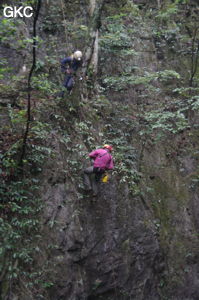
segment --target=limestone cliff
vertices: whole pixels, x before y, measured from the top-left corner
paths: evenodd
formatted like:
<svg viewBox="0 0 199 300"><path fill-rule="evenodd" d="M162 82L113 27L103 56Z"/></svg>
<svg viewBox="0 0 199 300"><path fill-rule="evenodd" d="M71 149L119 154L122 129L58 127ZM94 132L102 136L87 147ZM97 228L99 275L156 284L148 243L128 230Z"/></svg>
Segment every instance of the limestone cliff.
<svg viewBox="0 0 199 300"><path fill-rule="evenodd" d="M199 156L198 105L198 33L195 27L198 9L196 1L104 1L50 1L43 1L37 25L37 62L31 85L31 119L22 171L18 164L26 121L27 79L32 60L32 20L5 20L1 22L2 36L0 50L2 59L0 97L2 136L1 140L3 165L1 171L2 182L1 193L2 198L1 231L3 235L1 249L0 299L5 300L131 300L198 300L199 296L198 232L199 228L198 163ZM106 142L114 146L115 168L108 183L100 183L100 192L96 198L83 192L82 169L90 163L87 154L93 149L99 147ZM75 86L70 97L66 92L63 99L55 96L62 88L63 78L59 67L60 59L80 48L84 54L84 65L75 79ZM11 234L11 228L21 231L21 235ZM26 201L31 201L26 212L24 206ZM29 228L28 219L32 222ZM80 74L84 80L79 80Z"/></svg>

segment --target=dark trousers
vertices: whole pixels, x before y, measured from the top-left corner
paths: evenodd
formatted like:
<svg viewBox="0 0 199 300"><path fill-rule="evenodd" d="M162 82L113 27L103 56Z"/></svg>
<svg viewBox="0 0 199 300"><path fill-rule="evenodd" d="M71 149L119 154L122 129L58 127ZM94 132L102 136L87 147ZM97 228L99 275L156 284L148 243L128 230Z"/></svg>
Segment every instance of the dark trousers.
<svg viewBox="0 0 199 300"><path fill-rule="evenodd" d="M96 194L97 196L98 190L98 182L100 181L101 177L104 172L104 170L100 170L99 168L94 168L92 165L84 170L84 184L86 189L88 190L92 189L95 195Z"/></svg>
<svg viewBox="0 0 199 300"><path fill-rule="evenodd" d="M74 85L74 80L72 75L68 74L65 76L65 77L63 85L69 92L71 91Z"/></svg>

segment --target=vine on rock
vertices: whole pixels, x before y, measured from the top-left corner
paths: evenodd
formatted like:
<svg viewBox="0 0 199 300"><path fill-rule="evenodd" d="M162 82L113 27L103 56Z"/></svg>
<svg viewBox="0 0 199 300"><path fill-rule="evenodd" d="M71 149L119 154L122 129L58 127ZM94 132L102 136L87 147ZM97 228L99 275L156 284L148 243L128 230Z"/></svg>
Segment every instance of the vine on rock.
<svg viewBox="0 0 199 300"><path fill-rule="evenodd" d="M26 127L23 139L22 150L20 160L21 169L23 170L23 160L25 156L26 148L27 144L27 140L29 132L30 125L31 119L31 82L32 76L36 66L36 48L37 44L36 40L37 36L36 29L37 21L38 19L41 6L41 0L38 0L33 23L33 36L32 53L33 63L32 61L32 66L29 73L28 80L28 92L27 111L27 118Z"/></svg>

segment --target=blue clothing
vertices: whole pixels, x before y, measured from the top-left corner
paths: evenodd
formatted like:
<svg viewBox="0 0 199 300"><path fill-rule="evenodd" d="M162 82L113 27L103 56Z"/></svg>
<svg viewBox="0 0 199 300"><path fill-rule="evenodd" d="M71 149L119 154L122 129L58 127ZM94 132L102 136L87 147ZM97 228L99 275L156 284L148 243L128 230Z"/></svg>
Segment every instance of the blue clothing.
<svg viewBox="0 0 199 300"><path fill-rule="evenodd" d="M68 69L68 71L65 76L63 86L70 92L72 89L74 85L73 72L76 72L78 68L82 65L82 61L80 59L80 61L70 56L68 57L67 57L62 60L61 61L61 71L64 72Z"/></svg>
<svg viewBox="0 0 199 300"><path fill-rule="evenodd" d="M82 62L81 60L79 61L74 58L73 59L70 55L69 57L65 58L61 61L61 70L64 71L66 70L68 64L68 67L72 69L73 71L77 71L77 69L81 66Z"/></svg>
<svg viewBox="0 0 199 300"><path fill-rule="evenodd" d="M68 74L67 76L66 74L63 85L68 91L71 91L74 85L74 80L72 75Z"/></svg>

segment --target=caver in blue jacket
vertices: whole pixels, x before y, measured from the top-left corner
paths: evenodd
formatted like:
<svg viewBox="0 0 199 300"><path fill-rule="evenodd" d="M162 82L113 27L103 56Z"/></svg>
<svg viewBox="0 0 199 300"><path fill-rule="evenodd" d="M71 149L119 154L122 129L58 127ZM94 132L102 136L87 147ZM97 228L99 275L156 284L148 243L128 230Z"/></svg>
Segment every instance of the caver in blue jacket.
<svg viewBox="0 0 199 300"><path fill-rule="evenodd" d="M73 75L78 69L82 64L82 55L81 51L75 51L74 54L68 57L64 58L61 62L61 71L67 74L65 75L63 86L70 92L72 89L74 85Z"/></svg>

